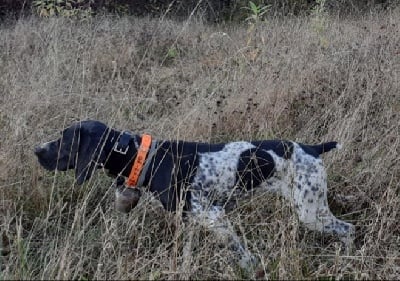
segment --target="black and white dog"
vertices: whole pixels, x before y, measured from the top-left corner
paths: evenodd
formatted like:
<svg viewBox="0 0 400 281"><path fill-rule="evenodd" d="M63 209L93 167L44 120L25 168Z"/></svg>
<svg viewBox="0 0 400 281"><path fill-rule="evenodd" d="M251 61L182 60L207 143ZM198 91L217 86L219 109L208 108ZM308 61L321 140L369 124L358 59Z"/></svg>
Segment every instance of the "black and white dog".
<svg viewBox="0 0 400 281"><path fill-rule="evenodd" d="M302 223L310 229L337 235L345 242L351 242L354 226L336 218L330 211L327 201L327 176L320 155L338 147L337 142L329 142L317 145L309 145L283 140L247 141L214 144L178 141L155 141L155 148L148 156L146 162L148 167L142 177L142 184L160 200L165 209L175 211L180 203L184 203L184 211L190 218L201 222L229 242L240 255L240 265L245 269L252 260L252 256L242 245L224 215L224 207L227 202L254 188L259 188L277 192L290 201ZM75 169L77 184L81 184L92 176L95 168L102 167L108 170L111 175L128 177L141 140L141 136L128 134L111 128L100 122L88 120L75 123L63 131L59 139L39 145L34 149L40 164L47 170L60 170ZM120 148L122 136L124 136L126 144L124 148Z"/></svg>

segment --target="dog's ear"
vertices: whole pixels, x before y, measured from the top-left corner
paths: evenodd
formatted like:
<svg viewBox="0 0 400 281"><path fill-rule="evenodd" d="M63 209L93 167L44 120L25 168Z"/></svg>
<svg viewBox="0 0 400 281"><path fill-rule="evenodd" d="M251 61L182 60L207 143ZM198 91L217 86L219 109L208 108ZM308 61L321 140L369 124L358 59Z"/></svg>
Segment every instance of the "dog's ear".
<svg viewBox="0 0 400 281"><path fill-rule="evenodd" d="M97 165L105 160L106 156L103 150L103 143L106 138L107 130L106 126L100 126L95 127L91 124L83 123L83 121L79 129L79 143L76 156L75 173L76 180L78 185L80 185L91 177Z"/></svg>

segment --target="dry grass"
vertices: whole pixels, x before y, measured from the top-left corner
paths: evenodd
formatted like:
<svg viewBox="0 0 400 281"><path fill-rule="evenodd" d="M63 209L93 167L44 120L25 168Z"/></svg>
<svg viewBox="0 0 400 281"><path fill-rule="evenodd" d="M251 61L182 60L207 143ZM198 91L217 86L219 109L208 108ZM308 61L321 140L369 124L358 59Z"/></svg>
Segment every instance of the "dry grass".
<svg viewBox="0 0 400 281"><path fill-rule="evenodd" d="M164 20L101 17L89 22L73 22L63 19L38 20L33 18L0 27L0 165L2 253L1 257L1 279L115 279L236 278L245 277L229 260L231 253L214 242L213 234L196 226L183 225L178 216L167 212L148 194L130 215L121 215L114 210L112 181L101 171L87 184L81 187L73 186L73 173L47 173L40 168L32 152L34 145L50 139L73 120L86 118L99 119L116 128L151 133L158 138L210 141L245 139L283 138L312 143L336 139L343 144L344 150L329 153L324 159L328 169L329 203L335 215L355 224L358 228L354 252L346 256L335 238L308 231L301 226L287 202L268 194L245 200L229 216L240 236L259 258L268 278L293 279L314 278L399 279L400 272L400 11L396 10L355 20L330 20L329 28L317 29L309 19L271 20L250 33L245 25L224 27L207 25L196 19L180 23ZM182 259L182 248L190 227L195 229L193 253L188 266Z"/></svg>

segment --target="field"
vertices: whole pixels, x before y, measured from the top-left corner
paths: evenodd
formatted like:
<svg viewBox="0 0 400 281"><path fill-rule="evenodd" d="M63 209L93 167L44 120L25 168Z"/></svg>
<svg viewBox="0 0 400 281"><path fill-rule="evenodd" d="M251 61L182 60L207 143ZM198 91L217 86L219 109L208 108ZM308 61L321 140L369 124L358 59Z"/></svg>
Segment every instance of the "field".
<svg viewBox="0 0 400 281"><path fill-rule="evenodd" d="M33 153L34 145L58 137L60 131L74 121L87 118L100 120L118 129L127 129L139 133L147 132L159 139L175 139L214 142L282 138L308 143L336 140L344 147L323 156L328 175L329 205L336 216L357 226L354 248L348 255L335 237L309 231L301 225L288 202L273 194L262 194L239 201L239 207L228 214L238 234L260 261L259 268L267 279L400 279L400 10L396 9L356 18L314 17L271 19L265 22L219 25L207 24L195 16L183 22L161 19L98 16L85 22L59 18L47 19L27 18L0 24L0 147L1 279L232 279L253 277L230 262L231 251L218 244L213 234L200 226L183 224L179 215L165 212L157 200L147 193L129 215L123 215L114 210L114 182L100 169L86 185L75 186L73 173L46 172L38 164ZM195 233L190 258L183 258L182 249L191 228Z"/></svg>

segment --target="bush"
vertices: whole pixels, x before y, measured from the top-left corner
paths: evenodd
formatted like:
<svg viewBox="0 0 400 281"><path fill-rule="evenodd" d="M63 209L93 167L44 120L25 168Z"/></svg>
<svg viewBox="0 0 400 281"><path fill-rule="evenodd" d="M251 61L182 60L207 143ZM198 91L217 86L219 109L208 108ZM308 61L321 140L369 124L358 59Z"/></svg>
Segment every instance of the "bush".
<svg viewBox="0 0 400 281"><path fill-rule="evenodd" d="M39 15L59 14L69 16L84 12L89 13L101 13L128 14L142 16L146 15L168 17L178 19L186 19L190 14L194 13L209 21L243 21L248 15L244 8L249 6L249 0L149 0L70 0L0 0L0 17L9 14L17 16L33 11L37 12L37 8L40 7ZM326 5L327 11L334 14L360 14L368 11L393 7L399 5L400 0L327 0ZM308 14L314 8L318 1L314 0L284 0L280 1L270 0L255 0L254 3L258 6L269 6L269 16L279 16Z"/></svg>

